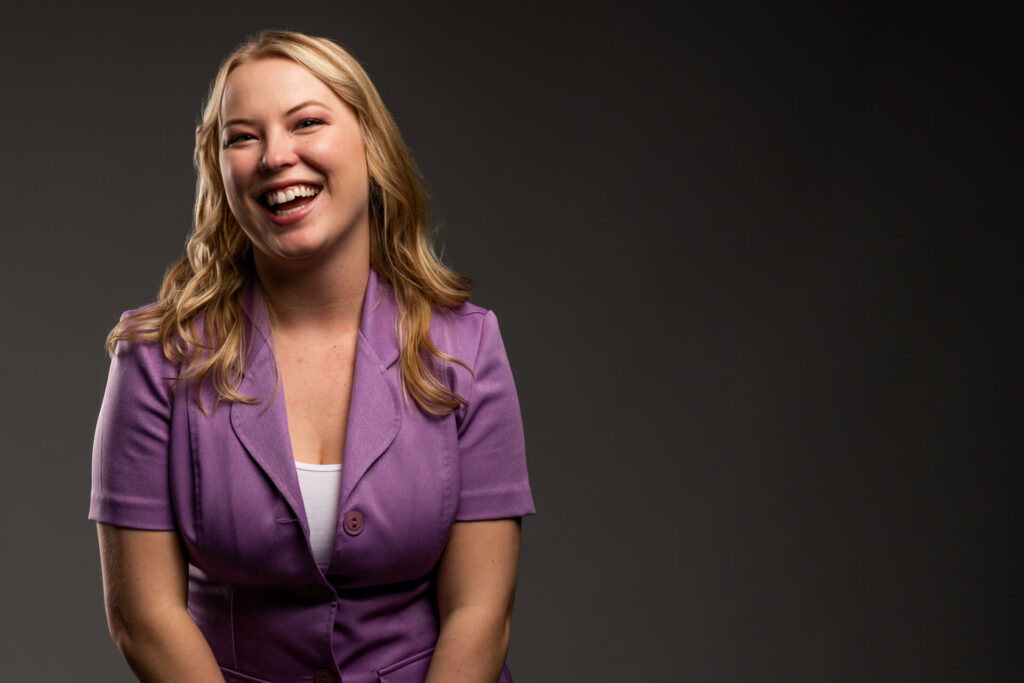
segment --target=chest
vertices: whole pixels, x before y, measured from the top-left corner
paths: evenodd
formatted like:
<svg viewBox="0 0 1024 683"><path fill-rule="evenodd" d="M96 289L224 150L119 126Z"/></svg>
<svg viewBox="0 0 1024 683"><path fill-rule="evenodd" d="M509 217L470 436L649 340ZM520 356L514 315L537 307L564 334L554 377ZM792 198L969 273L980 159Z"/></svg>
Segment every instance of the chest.
<svg viewBox="0 0 1024 683"><path fill-rule="evenodd" d="M287 411L288 375L283 376L276 392L272 366L268 373L247 373L241 387L248 395L264 397L259 403L226 405L206 416L188 402L184 408L189 425L180 432L191 434L187 450L172 452L176 506L192 561L214 580L249 585L305 584L320 574L310 546L310 533L294 463L301 456L294 433L289 444L289 423L297 423ZM444 546L459 501L458 440L453 416L430 418L402 399L397 364L384 369L364 352L357 359L348 408L347 433L339 437L344 445L334 549L327 573L340 586L365 586L397 582L425 576L433 569Z"/></svg>
<svg viewBox="0 0 1024 683"><path fill-rule="evenodd" d="M286 411L288 432L293 456L296 461L317 464L337 464L342 462L352 393L355 359L355 339L342 337L327 343L298 340L285 340L277 343L277 359Z"/></svg>

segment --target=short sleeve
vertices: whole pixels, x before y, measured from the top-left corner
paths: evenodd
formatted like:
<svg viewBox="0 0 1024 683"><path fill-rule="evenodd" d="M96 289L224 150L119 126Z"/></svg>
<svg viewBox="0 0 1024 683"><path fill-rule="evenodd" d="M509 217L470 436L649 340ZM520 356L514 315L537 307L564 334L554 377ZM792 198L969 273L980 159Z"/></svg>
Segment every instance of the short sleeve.
<svg viewBox="0 0 1024 683"><path fill-rule="evenodd" d="M467 397L468 404L458 424L461 489L456 519L462 521L516 517L535 513L527 472L523 428L518 399L510 366L494 314L488 311L484 314L479 347L473 369L472 384Z"/></svg>
<svg viewBox="0 0 1024 683"><path fill-rule="evenodd" d="M89 519L119 526L155 530L174 530L176 526L170 499L168 458L172 402L170 383L165 377L170 368L158 344L130 341L118 343L110 367L108 379L95 433L92 460L92 485Z"/></svg>

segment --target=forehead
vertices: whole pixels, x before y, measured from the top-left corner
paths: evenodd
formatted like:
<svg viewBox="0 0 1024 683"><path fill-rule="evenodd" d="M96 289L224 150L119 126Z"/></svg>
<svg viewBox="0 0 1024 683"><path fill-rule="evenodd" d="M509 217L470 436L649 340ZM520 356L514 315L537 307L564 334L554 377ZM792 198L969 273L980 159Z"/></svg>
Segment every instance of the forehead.
<svg viewBox="0 0 1024 683"><path fill-rule="evenodd" d="M269 116L281 114L296 104L312 99L329 106L343 106L342 102L323 82L307 69L293 61L283 58L264 58L242 64L234 69L227 78L221 104L221 113L223 118Z"/></svg>

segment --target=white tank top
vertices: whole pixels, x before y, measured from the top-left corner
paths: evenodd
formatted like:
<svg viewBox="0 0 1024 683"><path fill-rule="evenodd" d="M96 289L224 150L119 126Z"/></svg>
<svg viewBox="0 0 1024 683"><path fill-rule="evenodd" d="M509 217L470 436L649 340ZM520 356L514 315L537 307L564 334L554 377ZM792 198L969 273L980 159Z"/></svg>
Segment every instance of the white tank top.
<svg viewBox="0 0 1024 683"><path fill-rule="evenodd" d="M296 461L297 474L310 531L310 541L315 558L322 571L328 567L333 550L338 519L338 511L340 494L341 464L329 464L325 465L305 463Z"/></svg>

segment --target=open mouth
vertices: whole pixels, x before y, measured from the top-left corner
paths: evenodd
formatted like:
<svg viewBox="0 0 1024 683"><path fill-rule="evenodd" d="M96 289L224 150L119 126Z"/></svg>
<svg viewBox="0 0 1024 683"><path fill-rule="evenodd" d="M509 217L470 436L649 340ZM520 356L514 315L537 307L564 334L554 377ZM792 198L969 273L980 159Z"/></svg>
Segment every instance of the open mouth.
<svg viewBox="0 0 1024 683"><path fill-rule="evenodd" d="M313 201L322 189L318 186L303 184L297 184L264 193L258 200L276 216L285 216L297 212Z"/></svg>

